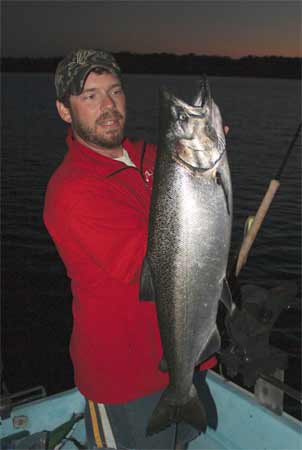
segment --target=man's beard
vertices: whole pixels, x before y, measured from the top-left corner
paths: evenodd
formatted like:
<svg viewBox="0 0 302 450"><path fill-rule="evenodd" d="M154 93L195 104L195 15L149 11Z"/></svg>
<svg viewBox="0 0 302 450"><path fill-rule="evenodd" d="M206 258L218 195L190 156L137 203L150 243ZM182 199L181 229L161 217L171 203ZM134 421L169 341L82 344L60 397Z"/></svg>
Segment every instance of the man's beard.
<svg viewBox="0 0 302 450"><path fill-rule="evenodd" d="M72 127L76 134L81 138L88 144L93 144L99 147L108 149L112 149L119 146L123 140L124 134L124 127L122 127L118 130L112 130L112 132L104 133L102 135L98 134L94 129L84 124L80 121L76 115L71 112L72 120ZM101 115L95 122L96 126L103 124L101 123L112 119L122 119L123 117L118 111L106 112Z"/></svg>

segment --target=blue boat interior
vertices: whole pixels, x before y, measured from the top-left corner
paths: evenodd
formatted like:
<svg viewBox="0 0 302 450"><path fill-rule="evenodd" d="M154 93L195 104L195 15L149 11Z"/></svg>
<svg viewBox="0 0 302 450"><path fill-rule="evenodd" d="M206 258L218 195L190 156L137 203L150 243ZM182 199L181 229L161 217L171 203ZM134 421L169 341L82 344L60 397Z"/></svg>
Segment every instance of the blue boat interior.
<svg viewBox="0 0 302 450"><path fill-rule="evenodd" d="M216 430L208 429L206 433L201 435L189 444L189 449L220 450L226 449L233 450L238 449L247 450L270 449L297 450L302 449L302 431L301 422L285 413L279 416L258 403L254 396L240 387L228 381L213 371L209 371L207 381L215 401L218 413L218 425ZM85 399L77 389L67 391L15 407L11 412L10 416L1 421L1 439L18 433L31 434L54 430L72 418L73 414L80 414L84 412L85 406ZM58 448L71 450L79 448L78 443L85 445L86 437L84 418L80 418L70 429ZM1 448L5 449L5 441Z"/></svg>

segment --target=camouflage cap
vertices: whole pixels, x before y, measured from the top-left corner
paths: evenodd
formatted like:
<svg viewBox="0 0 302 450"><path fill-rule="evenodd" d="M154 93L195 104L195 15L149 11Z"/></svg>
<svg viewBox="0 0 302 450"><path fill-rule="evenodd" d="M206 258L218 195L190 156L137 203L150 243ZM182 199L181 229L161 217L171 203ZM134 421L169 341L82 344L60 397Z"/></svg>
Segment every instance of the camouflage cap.
<svg viewBox="0 0 302 450"><path fill-rule="evenodd" d="M90 71L96 68L103 68L109 71L118 77L121 75L121 71L114 57L109 53L101 50L87 49L79 49L69 54L58 64L55 75L55 85L57 97L58 100L62 100L66 94L79 95L82 91L86 78Z"/></svg>

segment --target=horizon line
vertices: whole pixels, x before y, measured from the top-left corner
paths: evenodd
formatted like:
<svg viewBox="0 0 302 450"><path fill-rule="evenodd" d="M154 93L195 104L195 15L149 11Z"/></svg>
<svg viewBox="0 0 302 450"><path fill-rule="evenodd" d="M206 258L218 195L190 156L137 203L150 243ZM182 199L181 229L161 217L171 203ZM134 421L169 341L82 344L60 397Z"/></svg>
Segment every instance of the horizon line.
<svg viewBox="0 0 302 450"><path fill-rule="evenodd" d="M136 52L121 50L123 51L112 51L111 54L125 54L141 56L164 55L174 56L179 57L187 56L198 57L228 58L229 59L238 60L244 58L283 58L302 59L302 55L300 56L297 55L295 56L282 55L274 54L259 55L255 54L247 54L240 56L235 57L235 56L224 55L214 54L207 54L205 53L201 54L191 53L193 52L179 54L175 53L171 53L162 51L158 52L150 52L146 53L140 52ZM33 59L60 59L65 57L63 55L45 56L35 56L31 55L21 56L15 56L7 55L5 56L1 55L1 59L9 58L14 59L30 58Z"/></svg>

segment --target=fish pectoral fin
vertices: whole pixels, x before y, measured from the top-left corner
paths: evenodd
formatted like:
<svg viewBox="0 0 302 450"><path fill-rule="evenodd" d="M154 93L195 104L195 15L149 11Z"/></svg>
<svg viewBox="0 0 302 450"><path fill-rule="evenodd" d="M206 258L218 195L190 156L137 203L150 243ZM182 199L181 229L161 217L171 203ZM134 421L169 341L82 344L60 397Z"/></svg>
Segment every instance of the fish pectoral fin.
<svg viewBox="0 0 302 450"><path fill-rule="evenodd" d="M148 436L163 430L174 423L184 422L189 424L195 428L200 432L205 432L208 424L206 412L204 407L198 396L195 386L192 385L190 393L190 398L188 402L183 405L177 405L170 401L169 395L165 390L149 421L146 434Z"/></svg>
<svg viewBox="0 0 302 450"><path fill-rule="evenodd" d="M196 366L204 362L217 352L219 351L221 344L221 338L218 330L216 326L215 326L214 330L209 338L207 343L196 363Z"/></svg>
<svg viewBox="0 0 302 450"><path fill-rule="evenodd" d="M230 208L229 193L227 189L226 185L220 172L218 170L216 173L216 180L217 184L221 186L224 194L226 204L226 208L229 216L231 213Z"/></svg>
<svg viewBox="0 0 302 450"><path fill-rule="evenodd" d="M155 301L155 291L152 274L151 268L148 260L146 256L143 262L140 280L140 285L139 296L140 300L149 301Z"/></svg>
<svg viewBox="0 0 302 450"><path fill-rule="evenodd" d="M235 305L233 301L232 296L228 283L226 279L224 279L223 282L223 286L220 299L221 301L225 306L229 312L230 313L231 313Z"/></svg>

